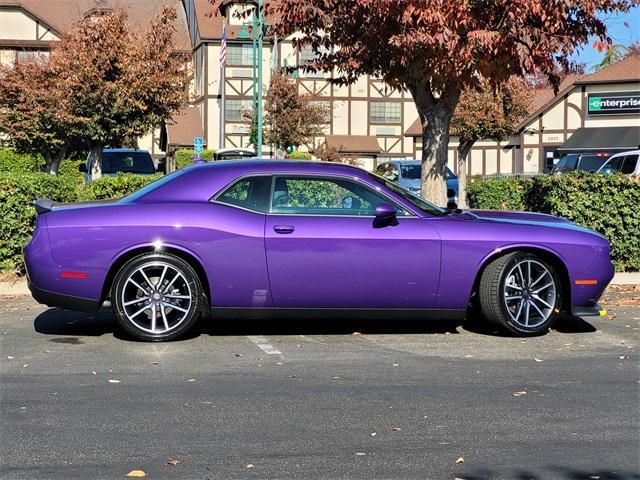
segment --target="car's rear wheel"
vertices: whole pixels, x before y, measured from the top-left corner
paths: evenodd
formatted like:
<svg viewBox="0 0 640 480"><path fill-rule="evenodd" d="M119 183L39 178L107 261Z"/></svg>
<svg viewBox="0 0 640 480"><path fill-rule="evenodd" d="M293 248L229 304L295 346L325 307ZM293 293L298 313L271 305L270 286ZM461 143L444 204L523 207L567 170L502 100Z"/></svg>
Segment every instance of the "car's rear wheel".
<svg viewBox="0 0 640 480"><path fill-rule="evenodd" d="M201 312L203 295L200 280L192 267L179 257L162 253L151 253L137 256L125 264L119 271L114 280L112 291L112 305L119 324L127 332L140 339L151 341L160 341L174 339L186 333L198 319Z"/></svg>
<svg viewBox="0 0 640 480"><path fill-rule="evenodd" d="M523 252L514 252L498 258L490 263L482 274L479 287L480 307L485 318L500 325L512 333L523 336L538 335L546 332L555 321L560 310L562 299L561 283L553 266L536 255Z"/></svg>

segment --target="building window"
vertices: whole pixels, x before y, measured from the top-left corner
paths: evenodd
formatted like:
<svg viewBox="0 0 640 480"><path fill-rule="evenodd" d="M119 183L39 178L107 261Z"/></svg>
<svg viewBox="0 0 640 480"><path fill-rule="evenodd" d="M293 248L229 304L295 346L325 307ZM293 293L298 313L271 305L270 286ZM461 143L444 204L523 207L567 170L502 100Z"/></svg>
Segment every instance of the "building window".
<svg viewBox="0 0 640 480"><path fill-rule="evenodd" d="M227 61L229 65L240 66L253 66L253 48L251 44L227 44Z"/></svg>
<svg viewBox="0 0 640 480"><path fill-rule="evenodd" d="M313 63L316 59L316 54L313 49L310 45L305 45L299 53L299 60L298 65L302 67L306 64ZM324 71L313 72L307 71L303 73L306 77L319 78L324 77ZM326 50L321 48L321 52Z"/></svg>
<svg viewBox="0 0 640 480"><path fill-rule="evenodd" d="M48 60L50 54L48 51L26 50L17 51L17 62L20 63L31 61L34 61L39 64L43 63Z"/></svg>
<svg viewBox="0 0 640 480"><path fill-rule="evenodd" d="M386 124L400 123L401 119L401 106L399 102L390 102L372 101L370 104L370 119L371 123Z"/></svg>
<svg viewBox="0 0 640 480"><path fill-rule="evenodd" d="M252 109L252 100L247 100L227 99L225 102L225 120L231 122L244 122L249 120L247 117Z"/></svg>

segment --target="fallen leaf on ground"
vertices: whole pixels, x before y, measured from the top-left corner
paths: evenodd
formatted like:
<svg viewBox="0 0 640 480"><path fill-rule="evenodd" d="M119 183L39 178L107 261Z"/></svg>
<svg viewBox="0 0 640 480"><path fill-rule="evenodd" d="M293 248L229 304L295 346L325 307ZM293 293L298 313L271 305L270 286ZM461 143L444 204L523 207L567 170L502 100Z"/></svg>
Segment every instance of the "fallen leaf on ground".
<svg viewBox="0 0 640 480"><path fill-rule="evenodd" d="M298 377L294 374L289 374L288 373L287 378L294 379Z"/></svg>
<svg viewBox="0 0 640 480"><path fill-rule="evenodd" d="M355 455L358 456L364 456L367 454L363 452L356 452Z"/></svg>
<svg viewBox="0 0 640 480"><path fill-rule="evenodd" d="M459 457L456 461L455 463L458 464L462 464L464 463L464 459L463 457Z"/></svg>
<svg viewBox="0 0 640 480"><path fill-rule="evenodd" d="M401 365L399 363L395 363L391 365L394 367L398 367Z"/></svg>
<svg viewBox="0 0 640 480"><path fill-rule="evenodd" d="M195 382L196 380L195 378L191 378L186 381L188 382Z"/></svg>
<svg viewBox="0 0 640 480"><path fill-rule="evenodd" d="M246 465L246 467L247 469L251 469L255 468L255 465L250 463Z"/></svg>
<svg viewBox="0 0 640 480"><path fill-rule="evenodd" d="M157 365L160 363L158 362L151 362L152 365Z"/></svg>
<svg viewBox="0 0 640 480"><path fill-rule="evenodd" d="M355 336L360 335L363 333L356 331L355 331L350 335Z"/></svg>
<svg viewBox="0 0 640 480"><path fill-rule="evenodd" d="M14 359L14 357L10 355L6 357L9 359Z"/></svg>
<svg viewBox="0 0 640 480"><path fill-rule="evenodd" d="M93 370L91 372L92 375L97 375L97 372Z"/></svg>
<svg viewBox="0 0 640 480"><path fill-rule="evenodd" d="M624 359L628 359L629 358L628 355L620 355L618 358L622 360Z"/></svg>
<svg viewBox="0 0 640 480"><path fill-rule="evenodd" d="M142 470L133 470L126 474L127 477L145 477L146 475L146 473Z"/></svg>
<svg viewBox="0 0 640 480"><path fill-rule="evenodd" d="M22 368L25 368L29 366L29 364L24 364L23 363Z"/></svg>
<svg viewBox="0 0 640 480"><path fill-rule="evenodd" d="M517 391L512 393L512 396L516 397L520 397L528 395L526 391Z"/></svg>
<svg viewBox="0 0 640 480"><path fill-rule="evenodd" d="M538 363L542 363L544 360L540 358L534 357L534 361Z"/></svg>
<svg viewBox="0 0 640 480"><path fill-rule="evenodd" d="M400 432L401 430L401 428L397 427L393 427L392 426L391 431L396 432Z"/></svg>
<svg viewBox="0 0 640 480"><path fill-rule="evenodd" d="M109 379L108 382L114 384L118 384L122 382L119 380L113 379Z"/></svg>
<svg viewBox="0 0 640 480"><path fill-rule="evenodd" d="M371 435L369 436L373 436L372 437L377 435L377 433L376 432L373 432L369 434Z"/></svg>
<svg viewBox="0 0 640 480"><path fill-rule="evenodd" d="M170 465L175 466L181 464L182 462L180 460L176 459L172 459L167 462L169 466Z"/></svg>

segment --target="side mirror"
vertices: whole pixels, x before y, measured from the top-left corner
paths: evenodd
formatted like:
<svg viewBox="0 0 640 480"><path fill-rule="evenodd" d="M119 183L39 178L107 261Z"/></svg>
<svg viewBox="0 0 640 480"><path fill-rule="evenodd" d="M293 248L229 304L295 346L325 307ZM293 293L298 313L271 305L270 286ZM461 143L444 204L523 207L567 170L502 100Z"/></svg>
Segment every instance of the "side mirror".
<svg viewBox="0 0 640 480"><path fill-rule="evenodd" d="M396 217L396 208L388 203L381 203L376 206L375 215L377 219L384 220L388 220L392 219Z"/></svg>
<svg viewBox="0 0 640 480"><path fill-rule="evenodd" d="M79 172L86 173L87 173L87 168L86 163L83 162L78 165L78 168Z"/></svg>

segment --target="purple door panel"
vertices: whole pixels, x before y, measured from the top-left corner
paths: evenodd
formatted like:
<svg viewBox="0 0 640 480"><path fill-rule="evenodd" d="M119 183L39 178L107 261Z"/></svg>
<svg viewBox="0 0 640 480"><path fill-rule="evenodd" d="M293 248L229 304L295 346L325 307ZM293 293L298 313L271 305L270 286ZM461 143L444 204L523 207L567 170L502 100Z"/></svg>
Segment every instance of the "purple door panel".
<svg viewBox="0 0 640 480"><path fill-rule="evenodd" d="M398 225L374 228L372 217L269 215L266 222L265 233L268 266L274 306L284 308L426 308L433 306L438 286L440 266L440 240L435 230L418 218L398 218Z"/></svg>

